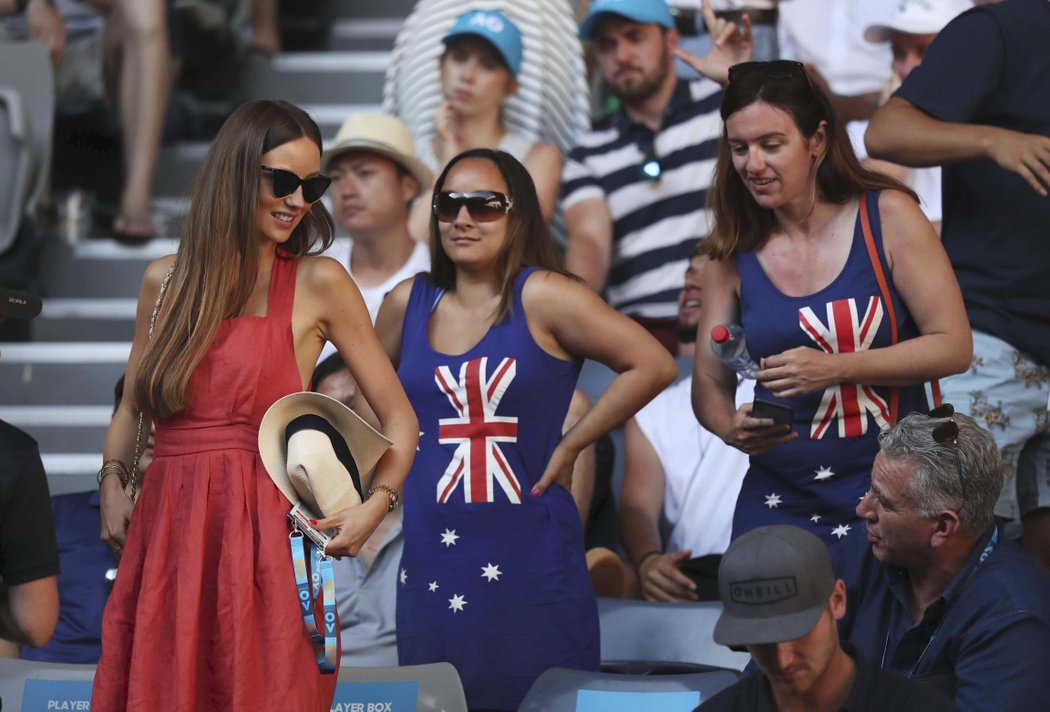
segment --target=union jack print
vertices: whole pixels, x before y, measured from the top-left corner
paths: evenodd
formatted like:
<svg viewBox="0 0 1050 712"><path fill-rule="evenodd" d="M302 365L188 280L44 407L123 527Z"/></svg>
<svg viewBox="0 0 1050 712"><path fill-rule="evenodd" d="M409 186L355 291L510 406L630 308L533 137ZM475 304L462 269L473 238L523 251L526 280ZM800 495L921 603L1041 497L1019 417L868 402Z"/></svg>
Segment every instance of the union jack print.
<svg viewBox="0 0 1050 712"><path fill-rule="evenodd" d="M517 442L518 418L497 416L496 411L503 396L516 375L516 363L514 358L502 358L492 376L488 377L488 357L482 357L462 363L458 380L446 365L435 370L435 381L457 412L457 417L439 419L438 443L457 445L451 461L437 484L437 502L445 504L461 482L466 503L494 502L496 484L512 503L520 504L522 500L521 484L500 448L499 442Z"/></svg>
<svg viewBox="0 0 1050 712"><path fill-rule="evenodd" d="M859 316L857 302L853 298L833 301L826 304L827 326L821 322L810 307L799 310L799 324L803 331L826 353L850 353L869 349L883 319L883 306L880 297L871 296L863 316ZM867 433L869 412L880 429L889 426L889 409L885 400L870 386L847 383L831 385L825 390L811 425L811 439L822 439L836 420L839 437L858 437Z"/></svg>

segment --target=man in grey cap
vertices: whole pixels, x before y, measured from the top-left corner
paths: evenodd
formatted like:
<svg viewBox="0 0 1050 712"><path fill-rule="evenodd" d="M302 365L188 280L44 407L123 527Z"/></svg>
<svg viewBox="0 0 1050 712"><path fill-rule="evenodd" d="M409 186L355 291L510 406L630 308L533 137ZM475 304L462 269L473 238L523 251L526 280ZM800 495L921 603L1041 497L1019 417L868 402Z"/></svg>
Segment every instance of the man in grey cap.
<svg viewBox="0 0 1050 712"><path fill-rule="evenodd" d="M836 622L846 614L846 590L843 581L834 577L827 549L818 537L796 526L772 525L753 530L731 543L719 567L719 586L724 609L714 629L714 641L730 647L746 647L761 672L750 675L710 699L700 709L711 710L917 710L928 712L955 709L949 700L936 691L871 665L851 648L840 646Z"/></svg>
<svg viewBox="0 0 1050 712"><path fill-rule="evenodd" d="M54 631L58 616L58 597L56 577L60 568L48 487L36 440L5 421L0 421L0 581L0 638L16 643L38 647L46 643ZM0 323L7 318L32 319L41 311L40 298L8 289L0 289Z"/></svg>

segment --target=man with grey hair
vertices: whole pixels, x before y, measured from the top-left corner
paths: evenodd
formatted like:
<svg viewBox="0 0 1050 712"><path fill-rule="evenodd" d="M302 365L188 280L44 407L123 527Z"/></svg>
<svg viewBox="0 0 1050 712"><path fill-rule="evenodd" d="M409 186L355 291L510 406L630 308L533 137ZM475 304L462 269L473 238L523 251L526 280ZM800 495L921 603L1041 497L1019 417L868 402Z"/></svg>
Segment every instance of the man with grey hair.
<svg viewBox="0 0 1050 712"><path fill-rule="evenodd" d="M960 710L1043 710L1050 696L1050 581L1022 549L1001 535L993 513L1003 480L999 451L992 436L968 416L954 412L949 404L927 414L913 413L880 435L880 449L872 467L871 488L856 508L867 524L867 541L852 534L836 554L837 573L847 582L850 610L840 623L840 631L860 652L883 667L929 683L953 695Z"/></svg>

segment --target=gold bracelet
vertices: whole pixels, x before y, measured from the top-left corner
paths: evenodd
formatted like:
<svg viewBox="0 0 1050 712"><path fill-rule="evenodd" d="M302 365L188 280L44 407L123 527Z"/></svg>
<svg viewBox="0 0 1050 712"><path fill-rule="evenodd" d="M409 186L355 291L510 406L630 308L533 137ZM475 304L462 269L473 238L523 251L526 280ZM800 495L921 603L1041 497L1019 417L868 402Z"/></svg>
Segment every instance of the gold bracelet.
<svg viewBox="0 0 1050 712"><path fill-rule="evenodd" d="M104 462L97 474L97 483L100 488L102 482L107 475L116 475L121 480L122 488L126 488L129 478L127 467L122 461L116 459L112 459Z"/></svg>
<svg viewBox="0 0 1050 712"><path fill-rule="evenodd" d="M387 495L390 501L388 508L388 512L393 511L397 506L400 499L398 493L392 488L388 486L380 484L374 484L369 489L367 494L369 499L377 492L381 492Z"/></svg>

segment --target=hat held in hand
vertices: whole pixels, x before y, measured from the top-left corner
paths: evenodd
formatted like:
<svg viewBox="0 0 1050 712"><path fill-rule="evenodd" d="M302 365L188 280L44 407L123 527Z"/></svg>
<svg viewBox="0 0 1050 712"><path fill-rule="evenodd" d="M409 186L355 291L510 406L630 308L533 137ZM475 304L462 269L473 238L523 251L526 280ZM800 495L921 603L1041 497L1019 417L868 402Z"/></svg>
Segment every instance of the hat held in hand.
<svg viewBox="0 0 1050 712"><path fill-rule="evenodd" d="M392 443L341 402L319 393L300 392L288 395L272 404L262 419L259 430L259 449L263 464L271 478L292 505L300 502L312 511L327 517L343 509L360 503L369 484L377 462Z"/></svg>

